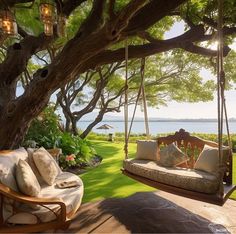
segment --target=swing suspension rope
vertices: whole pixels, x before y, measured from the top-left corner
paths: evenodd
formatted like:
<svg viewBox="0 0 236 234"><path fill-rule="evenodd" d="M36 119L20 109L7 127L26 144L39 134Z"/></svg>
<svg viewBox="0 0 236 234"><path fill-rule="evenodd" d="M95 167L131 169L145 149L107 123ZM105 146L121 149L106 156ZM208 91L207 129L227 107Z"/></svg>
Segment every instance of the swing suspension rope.
<svg viewBox="0 0 236 234"><path fill-rule="evenodd" d="M218 36L217 60L217 94L218 124L218 151L219 155L220 167L221 176L223 176L225 168L225 165L223 165L223 139L222 141L223 135L223 126L224 118L225 118L228 146L229 146L229 150L232 151L232 147L230 135L228 117L227 113L226 102L224 93L225 89L225 74L224 69L223 40L223 29L222 31L223 25L223 0L218 0L218 22L217 26ZM221 187L221 191L223 194L223 184Z"/></svg>
<svg viewBox="0 0 236 234"><path fill-rule="evenodd" d="M128 157L128 144L134 120L137 108L140 98L142 97L143 104L144 110L144 116L145 124L146 138L150 140L149 121L148 122L147 104L145 90L144 86L145 76L145 57L141 58L140 77L141 77L140 84L140 85L136 99L133 113L129 128L128 127L128 44L126 39L125 46L125 62L126 66L125 77L125 87L126 85L125 92L125 103L124 108L125 122L125 144L124 148L125 154L125 159L129 158Z"/></svg>
<svg viewBox="0 0 236 234"><path fill-rule="evenodd" d="M225 97L224 93L225 87L225 80L223 51L223 34L222 30L223 24L223 0L218 0L218 20L217 27L218 35L217 62L216 67L217 65L217 100L218 122L218 139L219 155L220 167L222 168L222 172L224 168L222 164L223 153L222 149L223 139L222 141L223 133L223 121L225 117L226 128L228 141L228 145L231 151L232 144L231 143L229 127L227 112ZM130 125L128 129L128 58L129 60L128 51L128 42L126 39L125 44L125 62L126 66L125 77L125 87L126 85L125 94L125 103L124 107L125 123L125 145L124 149L125 153L125 158L128 159L128 144L129 138L133 124L137 108L137 106L141 96L142 98L144 110L145 126L147 139L150 139L148 115L147 110L147 104L144 85L145 77L145 56L141 60L141 64L140 73L141 79L140 86L138 92Z"/></svg>

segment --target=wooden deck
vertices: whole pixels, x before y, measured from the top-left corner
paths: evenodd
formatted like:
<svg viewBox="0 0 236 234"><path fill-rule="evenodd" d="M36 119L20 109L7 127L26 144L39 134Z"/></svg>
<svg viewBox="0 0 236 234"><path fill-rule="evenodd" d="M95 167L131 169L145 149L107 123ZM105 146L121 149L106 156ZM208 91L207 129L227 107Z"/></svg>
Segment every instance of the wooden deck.
<svg viewBox="0 0 236 234"><path fill-rule="evenodd" d="M178 196L163 192L156 192L154 193L148 192L133 194L135 195L122 199L107 199L99 202L83 204L77 217L71 224L68 230L59 230L56 232L75 233L236 233L236 201L228 200L223 207L221 207L193 200L186 198L182 198Z"/></svg>

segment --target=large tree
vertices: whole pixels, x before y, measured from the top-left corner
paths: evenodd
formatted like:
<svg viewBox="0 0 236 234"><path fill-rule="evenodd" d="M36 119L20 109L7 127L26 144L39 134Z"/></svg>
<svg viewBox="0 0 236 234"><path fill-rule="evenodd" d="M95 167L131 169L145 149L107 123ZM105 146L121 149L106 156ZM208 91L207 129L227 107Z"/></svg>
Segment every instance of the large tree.
<svg viewBox="0 0 236 234"><path fill-rule="evenodd" d="M25 6L34 2L33 0L8 0L0 3L0 7L6 7L5 4L18 11L19 36L9 41L5 57L0 65L0 149L17 147L21 142L32 119L38 115L48 102L52 93L79 74L102 65L124 60L124 50L122 41L130 37L140 37L145 39L146 43L137 43L129 46L129 58L138 58L166 51L177 48L206 56L216 56L216 51L209 49L202 42L214 39L216 34L216 1L196 0L189 1L183 0L133 0L129 1L119 0L95 0L91 1L81 0L60 0L61 12L68 17L72 17L81 14L84 18L77 31L73 36L64 42L63 47L53 58L49 64L34 72L32 78L21 96L16 97L16 90L17 82L25 71L32 56L59 43L56 35L49 37L42 33L38 35L34 33L32 29L28 28L27 18L30 18L32 27L39 25L38 19L33 19L31 14L27 17ZM166 16L173 17L180 17L187 23L186 32L179 36L167 40L156 38L151 29L153 25L160 23ZM232 39L231 35L235 34L236 30L235 23L235 1L225 0L225 6L224 35L228 37L228 41ZM229 53L229 47L225 46L224 54ZM5 36L1 36L1 42L5 40ZM23 18L20 13L24 10Z"/></svg>

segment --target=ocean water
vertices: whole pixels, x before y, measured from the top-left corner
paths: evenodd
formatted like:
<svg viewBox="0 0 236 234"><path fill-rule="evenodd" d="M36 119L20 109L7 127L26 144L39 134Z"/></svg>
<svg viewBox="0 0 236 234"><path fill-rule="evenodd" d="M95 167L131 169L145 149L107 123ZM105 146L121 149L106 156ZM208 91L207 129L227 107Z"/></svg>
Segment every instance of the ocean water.
<svg viewBox="0 0 236 234"><path fill-rule="evenodd" d="M218 131L217 129L218 125L217 122L195 122L197 121L191 122L181 122L177 121L177 122L156 121L154 122L150 122L149 125L150 133L154 135L161 133L169 133L177 131L182 128L191 133L216 133L216 135ZM94 127L93 132L100 133L105 133L124 132L124 123L122 122L110 121L104 121L106 122L101 122L96 126ZM145 133L145 129L144 122L134 122L132 128L132 133ZM96 128L104 124L108 124L113 127L113 129L105 130L100 130ZM236 133L236 122L229 122L230 132L232 133ZM78 123L78 128L82 129L83 130L88 126L89 122L84 122L82 121ZM226 133L226 128L224 125L224 133Z"/></svg>

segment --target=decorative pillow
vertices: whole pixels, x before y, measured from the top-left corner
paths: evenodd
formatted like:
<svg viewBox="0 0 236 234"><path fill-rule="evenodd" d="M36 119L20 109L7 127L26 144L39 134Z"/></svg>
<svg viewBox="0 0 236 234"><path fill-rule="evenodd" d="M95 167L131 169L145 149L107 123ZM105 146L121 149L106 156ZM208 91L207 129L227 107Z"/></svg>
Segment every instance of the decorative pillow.
<svg viewBox="0 0 236 234"><path fill-rule="evenodd" d="M188 161L188 156L183 153L173 142L172 144L170 144L164 148L160 150L160 164L163 166L167 167L171 167L178 166L178 165Z"/></svg>
<svg viewBox="0 0 236 234"><path fill-rule="evenodd" d="M28 161L27 161L36 177L40 185L41 185L45 182L44 181L35 163L33 157L33 153L37 150L33 148L27 148L28 156Z"/></svg>
<svg viewBox="0 0 236 234"><path fill-rule="evenodd" d="M210 145L205 145L196 162L194 166L194 169L205 171L211 173L217 173L219 169L219 164L220 164L218 152L218 148L209 146ZM222 161L225 165L229 158L229 148L227 147L223 147L223 156Z"/></svg>
<svg viewBox="0 0 236 234"><path fill-rule="evenodd" d="M39 184L37 179L28 163L25 161L20 159L17 166L16 171L16 178L18 186L21 192L27 195L36 197L40 192L41 188Z"/></svg>
<svg viewBox="0 0 236 234"><path fill-rule="evenodd" d="M36 166L43 179L48 185L52 185L54 183L55 179L59 173L57 166L55 165L55 161L47 151L42 147L40 149L36 150L33 154L33 158Z"/></svg>
<svg viewBox="0 0 236 234"><path fill-rule="evenodd" d="M157 142L158 141L152 141L138 140L137 142L137 146L136 159L150 160L154 161L158 161L159 152L159 148Z"/></svg>
<svg viewBox="0 0 236 234"><path fill-rule="evenodd" d="M19 191L17 185L15 177L15 172L16 166L18 163L19 159L26 160L27 160L28 155L26 150L23 147L15 150L10 150L0 151L0 182L4 184L9 187L15 191Z"/></svg>

